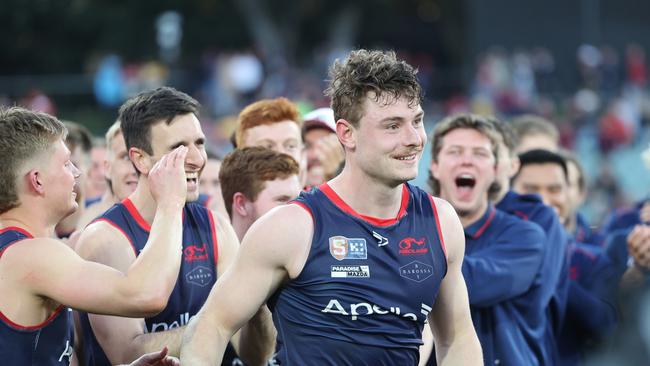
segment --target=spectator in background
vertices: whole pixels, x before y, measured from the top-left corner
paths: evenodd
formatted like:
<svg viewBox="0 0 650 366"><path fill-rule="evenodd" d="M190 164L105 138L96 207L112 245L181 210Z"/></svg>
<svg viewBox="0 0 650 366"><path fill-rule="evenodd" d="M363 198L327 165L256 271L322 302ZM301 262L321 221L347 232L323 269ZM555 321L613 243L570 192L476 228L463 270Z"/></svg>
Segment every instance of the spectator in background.
<svg viewBox="0 0 650 366"><path fill-rule="evenodd" d="M130 160L122 132L120 126L120 122L116 121L107 131L105 137L105 143L107 147L105 159L103 163L105 173L104 178L108 188L98 203L88 207L78 222L77 229L81 230L92 221L114 205L121 202L134 192L137 186L138 179L135 168Z"/></svg>
<svg viewBox="0 0 650 366"><path fill-rule="evenodd" d="M85 208L86 193L85 190L88 172L90 165L90 154L92 147L92 136L89 130L81 124L64 120L64 124L68 131L65 141L66 145L71 152L70 161L82 172L78 182L74 187L74 190L79 207L76 211L65 218L56 226L56 235L60 238L68 238L76 229L79 221L84 212Z"/></svg>
<svg viewBox="0 0 650 366"><path fill-rule="evenodd" d="M495 209L488 199L488 192L497 190L496 172L500 136L491 123L483 116L461 114L446 118L437 124L432 135L431 185L433 193L450 202L456 211L464 228L466 241L465 254L462 269L467 286L473 322L483 349L484 361L486 365L552 365L553 354L544 341L544 332L548 319L545 311L549 298L548 290L543 285L549 273L542 266L546 253L544 232L536 225Z"/></svg>
<svg viewBox="0 0 650 366"><path fill-rule="evenodd" d="M517 148L517 153L522 153L534 149L543 149L551 151L556 151L559 146L559 132L556 126L550 121L541 117L533 115L522 115L512 120L512 124L519 141Z"/></svg>
<svg viewBox="0 0 650 366"><path fill-rule="evenodd" d="M222 159L214 152L210 149L206 149L207 155L207 159L205 167L199 179L199 190L200 194L198 202L209 208L218 212L225 217L229 217L224 204L219 176L222 163Z"/></svg>
<svg viewBox="0 0 650 366"><path fill-rule="evenodd" d="M344 160L344 151L336 135L336 124L333 110L330 108L320 108L307 113L304 117L304 121L302 131L307 157L307 186L317 186L333 178L339 171Z"/></svg>
<svg viewBox="0 0 650 366"><path fill-rule="evenodd" d="M266 99L255 102L247 106L240 112L235 133L235 139L237 148L253 146L262 146L292 156L299 164L301 168L301 184L305 186L307 169L306 156L303 151L302 128L302 122L297 106L286 98L281 97L274 99Z"/></svg>
<svg viewBox="0 0 650 366"><path fill-rule="evenodd" d="M88 171L85 189L86 195L86 199L85 206L87 207L101 201L103 195L107 189L107 185L105 173L106 149L106 140L101 138L93 138L92 143L92 147L90 153L90 162L91 164Z"/></svg>

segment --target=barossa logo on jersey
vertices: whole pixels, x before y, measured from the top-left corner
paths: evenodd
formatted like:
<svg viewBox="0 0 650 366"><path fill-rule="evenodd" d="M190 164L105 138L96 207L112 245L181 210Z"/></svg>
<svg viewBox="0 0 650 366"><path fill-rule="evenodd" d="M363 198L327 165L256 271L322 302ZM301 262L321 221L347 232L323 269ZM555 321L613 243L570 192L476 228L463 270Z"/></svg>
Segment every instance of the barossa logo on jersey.
<svg viewBox="0 0 650 366"><path fill-rule="evenodd" d="M419 321L417 315L413 313L402 313L402 309L398 306L391 306L387 308L383 308L378 305L364 302L354 303L347 305L342 304L338 299L331 299L327 305L320 311L323 313L337 314L346 316L350 316L351 320L357 320L360 316L381 315L392 314L415 321ZM426 318L432 309L431 307L422 303L420 311L424 316Z"/></svg>
<svg viewBox="0 0 650 366"><path fill-rule="evenodd" d="M204 242L201 247L194 245L189 245L183 250L184 254L184 261L189 262L204 260L208 260L208 254L206 249L206 245Z"/></svg>
<svg viewBox="0 0 650 366"><path fill-rule="evenodd" d="M426 239L427 238L423 237L418 240L412 237L408 237L403 239L399 242L399 254L407 256L408 255L422 255L428 253L429 249L426 245Z"/></svg>
<svg viewBox="0 0 650 366"><path fill-rule="evenodd" d="M362 238L347 238L343 236L334 236L329 238L329 247L331 255L336 259L340 261L344 259L367 259L367 249L366 240Z"/></svg>
<svg viewBox="0 0 650 366"><path fill-rule="evenodd" d="M213 274L212 270L208 268L203 266L199 266L191 271L185 276L188 283L194 284L203 287L211 283L212 277L213 279Z"/></svg>
<svg viewBox="0 0 650 366"><path fill-rule="evenodd" d="M416 282L421 282L425 280L433 275L433 267L424 263L418 261L414 261L404 266L400 267L400 275L403 277Z"/></svg>

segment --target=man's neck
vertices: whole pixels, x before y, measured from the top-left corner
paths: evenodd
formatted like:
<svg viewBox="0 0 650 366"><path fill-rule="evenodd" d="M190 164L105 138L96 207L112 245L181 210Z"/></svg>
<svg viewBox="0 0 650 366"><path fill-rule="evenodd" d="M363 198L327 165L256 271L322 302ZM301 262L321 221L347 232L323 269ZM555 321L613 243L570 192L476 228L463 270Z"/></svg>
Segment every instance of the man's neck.
<svg viewBox="0 0 650 366"><path fill-rule="evenodd" d="M253 222L249 222L246 218L238 216L237 214L233 214L231 218L231 223L239 241L240 242L241 242L248 229L249 229Z"/></svg>
<svg viewBox="0 0 650 366"><path fill-rule="evenodd" d="M136 190L128 197L140 214L145 221L150 224L153 222L157 205L151 193L149 188L147 178L141 177L138 182Z"/></svg>
<svg viewBox="0 0 650 366"><path fill-rule="evenodd" d="M30 233L34 238L43 237L56 237L55 230L56 223L46 217L44 211L46 210L29 210L25 207L38 207L27 204L22 204L22 205L0 215L0 224L1 228L14 227L19 227Z"/></svg>
<svg viewBox="0 0 650 366"><path fill-rule="evenodd" d="M502 183L501 182L499 191L495 194L492 200L492 201L495 205L499 203L506 195L510 190L510 186L508 182L504 183Z"/></svg>
<svg viewBox="0 0 650 366"><path fill-rule="evenodd" d="M340 175L328 182L329 186L339 195L344 202L361 215L379 218L395 218L399 212L402 200L403 184L392 187L377 181L361 173L356 174L352 169L344 169Z"/></svg>
<svg viewBox="0 0 650 366"><path fill-rule="evenodd" d="M482 218L489 206L487 199L481 204L480 208L470 213L463 215L459 215L459 218L464 229L468 227L476 222Z"/></svg>

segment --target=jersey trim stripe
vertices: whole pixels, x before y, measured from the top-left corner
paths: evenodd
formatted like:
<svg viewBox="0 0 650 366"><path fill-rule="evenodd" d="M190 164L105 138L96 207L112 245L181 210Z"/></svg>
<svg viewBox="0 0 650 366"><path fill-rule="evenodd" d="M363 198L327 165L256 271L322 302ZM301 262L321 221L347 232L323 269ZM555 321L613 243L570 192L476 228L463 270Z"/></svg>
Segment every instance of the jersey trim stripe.
<svg viewBox="0 0 650 366"><path fill-rule="evenodd" d="M41 329L51 323L62 310L64 307L63 305L59 305L54 311L51 315L49 315L47 319L40 323L32 326L26 326L20 325L12 321L5 316L5 314L0 311L0 320L1 320L11 327L20 330L25 330L30 331L37 330Z"/></svg>
<svg viewBox="0 0 650 366"><path fill-rule="evenodd" d="M493 206L489 209L491 210L489 216L483 224L476 232L472 237L474 239L478 239L489 226L495 216L496 210Z"/></svg>
<svg viewBox="0 0 650 366"><path fill-rule="evenodd" d="M312 221L315 222L315 220L312 212L310 208L305 204L301 202L297 201L291 201L290 204L294 204L299 206L306 210L310 215L312 217Z"/></svg>
<svg viewBox="0 0 650 366"><path fill-rule="evenodd" d="M105 217L101 217L93 221L93 223L96 222L101 222L99 221L105 222L111 226L118 230L126 237L130 244L133 250L136 257L138 256L138 252L130 236L118 225L109 219Z"/></svg>
<svg viewBox="0 0 650 366"><path fill-rule="evenodd" d="M0 234L2 234L8 231L15 231L19 232L24 235L28 237L26 238L34 238L32 237L34 236L24 229L19 227L11 226L12 227L7 227L3 229L0 230Z"/></svg>
<svg viewBox="0 0 650 366"><path fill-rule="evenodd" d="M216 232L215 219L214 219L212 211L209 209L207 209L209 220L210 221L211 233L213 240L214 263L216 267L218 261L218 241Z"/></svg>
<svg viewBox="0 0 650 366"><path fill-rule="evenodd" d="M138 225L143 229L148 232L152 231L151 230L151 227L149 223L143 218L135 206L129 198L127 198L121 202L125 205L125 207L135 220Z"/></svg>
<svg viewBox="0 0 650 366"><path fill-rule="evenodd" d="M403 184L401 204L400 208L396 217L388 219L372 217L360 214L347 204L342 199L327 183L324 183L318 187L338 208L352 216L363 220L373 225L380 227L387 227L395 224L406 214L406 210L408 206L410 194L405 184Z"/></svg>
<svg viewBox="0 0 650 366"><path fill-rule="evenodd" d="M204 206L205 207L209 209L211 203L213 199L213 196L209 195L208 197L203 204Z"/></svg>
<svg viewBox="0 0 650 366"><path fill-rule="evenodd" d="M437 206L435 203L433 196L429 195L430 203L431 203L435 219L437 230L438 237L444 254L446 259L448 259L446 248L446 245L445 245L440 223L439 219L439 215L437 210Z"/></svg>

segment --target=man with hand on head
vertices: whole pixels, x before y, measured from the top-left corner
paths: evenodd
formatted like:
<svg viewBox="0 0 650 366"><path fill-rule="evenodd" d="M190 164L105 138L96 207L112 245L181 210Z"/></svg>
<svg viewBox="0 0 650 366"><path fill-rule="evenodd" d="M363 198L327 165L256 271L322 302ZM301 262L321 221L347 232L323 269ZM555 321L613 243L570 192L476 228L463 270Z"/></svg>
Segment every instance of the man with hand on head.
<svg viewBox="0 0 650 366"><path fill-rule="evenodd" d="M180 146L186 147L187 152L184 161L187 190L183 212L183 260L174 290L165 309L159 315L138 319L130 319L89 314L84 324L87 342L92 346L92 364L104 365L131 361L143 353L155 351L167 345L170 355L179 355L181 337L187 323L201 308L218 276L222 275L236 254L238 241L234 232L226 219L195 202L199 195L199 176L206 162L205 137L197 117L198 103L188 95L168 87L162 87L139 94L128 100L120 109L121 128L130 157L139 175L138 187L129 197L106 212L86 228L79 239L78 251L84 258L106 264L124 272L139 256L151 233L150 224L154 217L152 196L147 178L152 166L164 154ZM246 363L257 364L258 355L246 353L247 347L252 344L259 347L254 341L240 343L238 334L232 341ZM254 331L245 334L253 337L258 334Z"/></svg>

